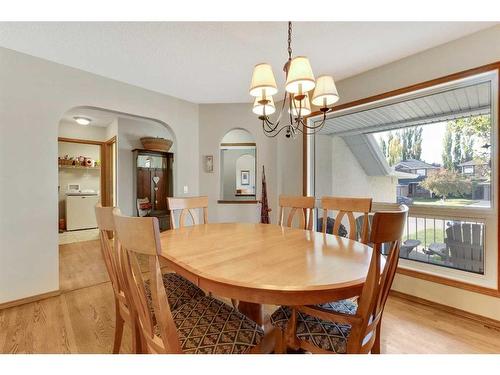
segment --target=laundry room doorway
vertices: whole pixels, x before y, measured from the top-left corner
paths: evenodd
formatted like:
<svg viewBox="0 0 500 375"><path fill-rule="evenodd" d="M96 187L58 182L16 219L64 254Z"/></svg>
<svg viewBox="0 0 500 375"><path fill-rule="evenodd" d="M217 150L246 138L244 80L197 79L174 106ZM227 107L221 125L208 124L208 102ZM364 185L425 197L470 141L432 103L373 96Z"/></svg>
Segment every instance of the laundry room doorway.
<svg viewBox="0 0 500 375"><path fill-rule="evenodd" d="M115 158L113 153L115 149L113 141L109 143L89 140L58 137L58 201L59 229L59 244L64 244L98 239L98 233L94 210L95 204L112 205L115 187L112 167L115 162Z"/></svg>

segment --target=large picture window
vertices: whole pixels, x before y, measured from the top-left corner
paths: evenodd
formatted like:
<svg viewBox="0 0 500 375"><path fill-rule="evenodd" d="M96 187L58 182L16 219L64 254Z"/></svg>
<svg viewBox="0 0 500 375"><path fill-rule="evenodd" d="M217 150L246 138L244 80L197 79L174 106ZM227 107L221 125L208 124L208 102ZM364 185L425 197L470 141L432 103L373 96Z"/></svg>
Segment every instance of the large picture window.
<svg viewBox="0 0 500 375"><path fill-rule="evenodd" d="M497 218L498 206L497 187L498 133L497 128L498 78L496 70L374 102L337 111L330 116L321 132L308 140L308 191L319 200L323 196L348 196L373 197L374 209L387 209L402 203L408 205L410 210L402 245L400 266L493 288L497 288Z"/></svg>

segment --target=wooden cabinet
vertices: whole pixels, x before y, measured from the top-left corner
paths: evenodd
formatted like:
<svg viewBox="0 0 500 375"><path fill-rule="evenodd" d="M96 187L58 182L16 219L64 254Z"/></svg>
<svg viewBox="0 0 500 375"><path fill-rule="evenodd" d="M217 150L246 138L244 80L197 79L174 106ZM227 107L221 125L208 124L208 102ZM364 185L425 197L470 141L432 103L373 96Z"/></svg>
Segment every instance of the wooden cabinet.
<svg viewBox="0 0 500 375"><path fill-rule="evenodd" d="M160 230L170 229L169 214L167 207L167 197L173 196L173 168L174 154L169 152L152 151L141 149L133 149L134 159L134 204L136 216L139 216L139 208L137 204L137 199L142 199L147 198L151 204L151 208L148 216L153 216L158 217L160 224Z"/></svg>

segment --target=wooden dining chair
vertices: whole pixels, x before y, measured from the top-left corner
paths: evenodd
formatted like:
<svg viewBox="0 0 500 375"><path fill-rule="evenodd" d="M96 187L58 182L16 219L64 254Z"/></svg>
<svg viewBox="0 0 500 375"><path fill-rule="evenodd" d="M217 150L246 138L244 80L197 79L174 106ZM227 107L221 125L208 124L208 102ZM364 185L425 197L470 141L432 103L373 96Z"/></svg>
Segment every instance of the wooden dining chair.
<svg viewBox="0 0 500 375"><path fill-rule="evenodd" d="M204 225L208 223L208 196L201 196L199 197L192 197L184 198L168 197L167 200L170 213L170 220L172 229L183 228L186 224L187 217L190 217L193 225L197 224L196 223L194 210L198 209L201 210ZM238 301L235 299L230 299L234 308L238 308ZM176 225L175 218L175 211L179 211L178 225ZM212 296L211 291L208 295Z"/></svg>
<svg viewBox="0 0 500 375"><path fill-rule="evenodd" d="M365 283L361 293L356 311L341 313L323 309L319 306L303 306L281 307L271 316L271 322L277 329L278 334L276 352L283 352L286 347L301 348L312 352L327 353L380 353L380 328L383 311L394 277L398 265L400 244L403 234L408 210L407 206L401 206L399 211L376 212L374 216L370 240L374 244L373 251ZM390 252L384 262L380 251L383 243L390 243Z"/></svg>
<svg viewBox="0 0 500 375"><path fill-rule="evenodd" d="M119 214L119 209L112 207L102 207L99 203L95 208L96 219L99 231L101 246L101 250L106 268L110 279L114 294L115 300L115 332L113 348L113 353L119 353L122 340L124 325L127 323L132 333L132 338L133 352L140 352L141 348L140 336L136 322L136 313L132 307L131 300L131 296L128 290L128 284L122 266L120 246L119 242L114 239L115 229L113 215L113 211ZM174 308L178 308L184 303L189 302L192 298L196 298L204 296L203 291L187 280L176 274L172 273L165 273L163 276L163 281L168 293L168 298L170 305ZM149 284L144 285L149 290Z"/></svg>
<svg viewBox="0 0 500 375"><path fill-rule="evenodd" d="M322 197L321 202L323 212L322 227L322 232L326 234L328 225L328 211L336 211L337 213L334 219L333 229L331 234L340 235L340 230L343 226L342 222L345 215L346 216L349 224L349 229L347 236L349 239L356 240L360 237L360 242L367 244L369 235L369 215L372 205L372 198L337 197ZM357 233L356 219L354 214L360 214L364 217L361 233Z"/></svg>
<svg viewBox="0 0 500 375"><path fill-rule="evenodd" d="M186 220L188 216L191 218L193 226L196 224L195 215L193 210L197 209L201 209L202 213L203 222L204 224L208 223L208 196L202 196L198 197L180 198L172 197L168 197L167 200L168 204L168 208L170 211L170 220L172 229L181 228L186 225ZM179 216L178 225L176 225L175 216L175 211L179 211Z"/></svg>
<svg viewBox="0 0 500 375"><path fill-rule="evenodd" d="M133 352L138 352L140 344L140 337L136 328L134 312L129 307L130 305L125 294L125 281L123 278L123 274L120 269L120 261L117 249L118 243L113 239L115 229L112 214L114 207L102 207L99 203L95 209L96 219L99 231L101 250L105 265L110 279L114 294L115 302L115 331L113 349L114 354L119 353L122 339L124 325L126 322L131 329L132 337Z"/></svg>
<svg viewBox="0 0 500 375"><path fill-rule="evenodd" d="M149 353L234 354L257 352L261 349L259 344L263 337L262 328L232 307L214 298L207 296L186 303L174 310L169 304L162 278L160 265L158 256L161 252L160 234L157 217L126 217L116 213L114 217L117 236L123 250L123 264L137 317L138 325L144 341L145 350ZM148 297L138 259L141 254L148 259L152 305L148 304Z"/></svg>
<svg viewBox="0 0 500 375"><path fill-rule="evenodd" d="M292 227L296 215L298 217L300 229L312 230L313 217L312 216L315 203L315 197L297 196L289 196L279 195L279 205L280 209L278 221L278 225ZM288 214L285 221L285 212L288 208Z"/></svg>

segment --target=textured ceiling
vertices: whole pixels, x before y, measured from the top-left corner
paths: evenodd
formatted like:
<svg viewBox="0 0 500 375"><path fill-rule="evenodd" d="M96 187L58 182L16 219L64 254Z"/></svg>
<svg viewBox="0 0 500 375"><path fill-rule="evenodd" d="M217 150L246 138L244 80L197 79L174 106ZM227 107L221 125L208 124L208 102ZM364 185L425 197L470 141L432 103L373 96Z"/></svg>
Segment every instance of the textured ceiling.
<svg viewBox="0 0 500 375"><path fill-rule="evenodd" d="M0 46L12 49L128 83L198 103L216 103L251 102L248 91L253 65L260 62L272 63L281 93L283 85L282 67L287 57L286 48L287 22L135 22L131 23L117 22L51 22L17 22L13 23L1 22L0 27ZM295 55L305 55L309 57L315 74L332 74L336 81L388 63L489 27L496 23L466 22L406 22L402 23L376 22L298 22L293 24L294 34L292 47Z"/></svg>

